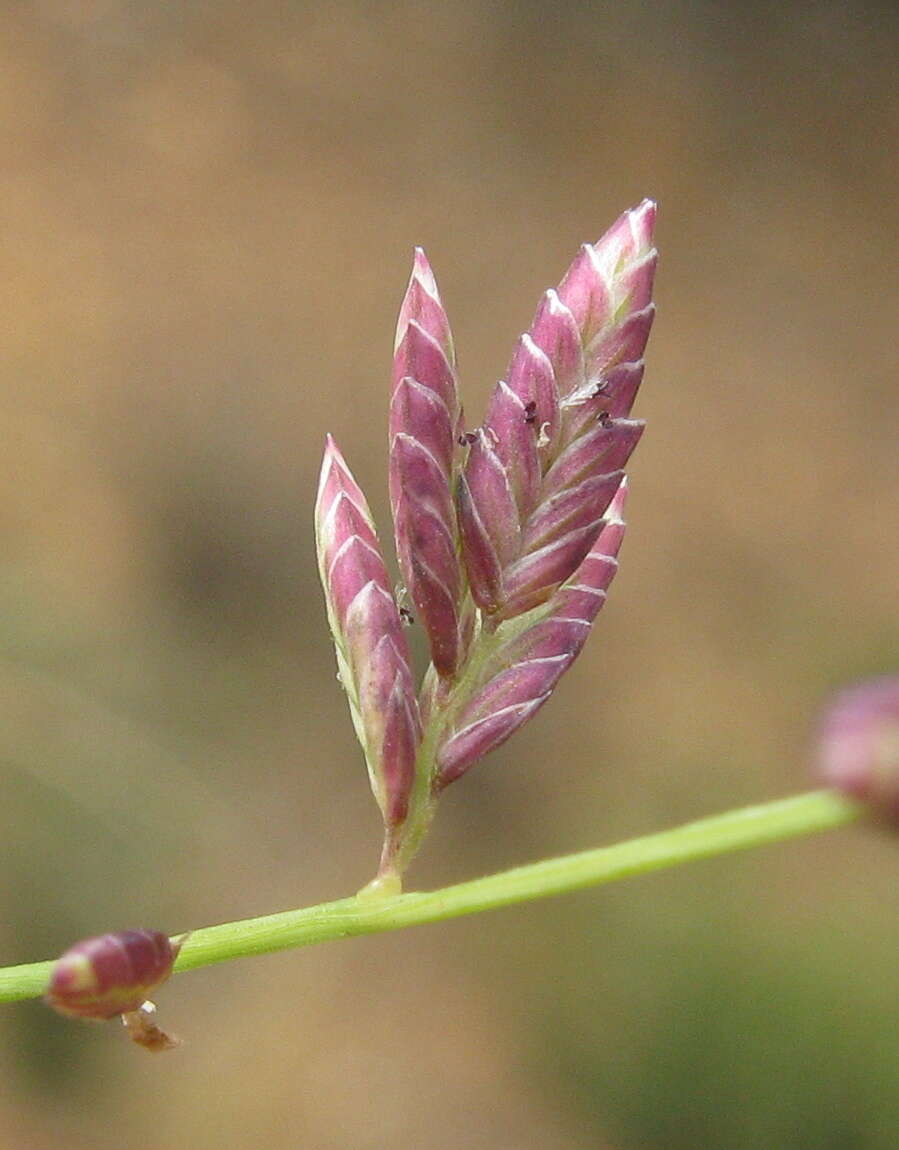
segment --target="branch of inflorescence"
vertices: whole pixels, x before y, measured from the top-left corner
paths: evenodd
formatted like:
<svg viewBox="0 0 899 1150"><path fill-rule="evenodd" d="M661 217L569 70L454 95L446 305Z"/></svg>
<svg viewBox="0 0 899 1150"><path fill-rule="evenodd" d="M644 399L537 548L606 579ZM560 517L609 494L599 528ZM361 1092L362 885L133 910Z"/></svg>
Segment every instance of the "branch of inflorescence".
<svg viewBox="0 0 899 1150"><path fill-rule="evenodd" d="M823 789L735 810L617 844L538 862L430 892L414 892L393 896L355 896L310 907L193 930L186 938L175 966L176 973L240 957L268 953L353 936L390 931L489 910L611 882L697 860L840 827L861 818L863 807ZM45 991L53 962L47 961L0 969L0 1003L38 997Z"/></svg>

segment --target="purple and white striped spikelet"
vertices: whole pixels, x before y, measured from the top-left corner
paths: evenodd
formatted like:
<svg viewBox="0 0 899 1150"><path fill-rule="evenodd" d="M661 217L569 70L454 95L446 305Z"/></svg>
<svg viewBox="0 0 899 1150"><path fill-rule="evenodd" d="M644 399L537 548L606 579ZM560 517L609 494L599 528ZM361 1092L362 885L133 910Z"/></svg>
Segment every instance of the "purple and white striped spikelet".
<svg viewBox="0 0 899 1150"><path fill-rule="evenodd" d="M521 337L506 376L495 388L485 422L471 446L458 491L459 516L470 586L495 649L478 678L472 698L454 716L438 749L437 786L444 786L505 739L537 711L581 649L613 577L624 528L625 464L643 432L643 423L628 418L643 372L643 355L654 313L651 297L657 254L651 243L656 205L648 201L622 216L596 245L585 245L556 290L545 292L530 330Z"/></svg>
<svg viewBox="0 0 899 1150"><path fill-rule="evenodd" d="M561 677L581 651L618 567L617 554L624 535L623 511L627 492L626 480L622 479L590 551L579 565L573 578L540 606L497 630L493 650L483 664L472 695L448 725L437 754L435 790L441 790L487 753L498 746L528 720L549 697Z"/></svg>
<svg viewBox="0 0 899 1150"><path fill-rule="evenodd" d="M347 693L354 725L366 758L372 787L388 830L401 826L406 817L414 778L416 753L420 737L420 722L404 629L383 559L369 507L334 441L328 436L322 467L315 512L316 537L320 571L338 663L339 677Z"/></svg>
<svg viewBox="0 0 899 1150"><path fill-rule="evenodd" d="M485 423L471 446L459 487L458 506L472 596L483 612L500 620L514 617L545 601L569 578L590 551L604 523L604 516L620 485L624 467L643 430L643 423L627 419L643 372L642 358L653 316L651 296L656 254L650 243L656 208L648 201L623 216L596 245L585 245L558 287L545 293L531 327L520 339L505 379L494 390Z"/></svg>
<svg viewBox="0 0 899 1150"><path fill-rule="evenodd" d="M110 933L80 941L68 949L54 964L45 998L48 1004L63 1015L88 1020L102 1021L121 1016L133 1041L153 1051L172 1049L179 1041L160 1030L151 1019L156 1007L146 999L170 976L183 939L173 942L162 932L140 929Z"/></svg>
<svg viewBox="0 0 899 1150"><path fill-rule="evenodd" d="M406 586L429 641L432 661L438 675L452 677L462 662L470 635L471 611L463 618L465 579L461 561L453 493L460 464L459 439L462 429L462 413L458 392L455 357L450 327L425 252L416 248L412 274L401 308L396 332L389 428L390 454L390 494L398 559Z"/></svg>
<svg viewBox="0 0 899 1150"><path fill-rule="evenodd" d="M597 243L584 246L556 289L545 292L529 330L521 336L504 379L495 386L482 427L464 433L451 328L429 262L418 248L397 328L390 413L390 491L399 566L430 647L431 663L416 699L405 637L367 504L333 442L328 439L316 511L319 560L340 671L388 832L381 872L396 875L409 862L430 820L436 795L536 713L581 650L614 576L624 529L625 466L644 428L629 416L643 373L643 355L653 318L652 289L657 254L651 243L656 206L647 200L619 219Z"/></svg>

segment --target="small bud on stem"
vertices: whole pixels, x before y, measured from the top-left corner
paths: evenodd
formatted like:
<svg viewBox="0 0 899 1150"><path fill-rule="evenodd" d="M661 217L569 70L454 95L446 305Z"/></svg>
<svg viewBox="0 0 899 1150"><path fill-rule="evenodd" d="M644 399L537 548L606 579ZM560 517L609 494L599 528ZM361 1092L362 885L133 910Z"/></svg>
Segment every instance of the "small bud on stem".
<svg viewBox="0 0 899 1150"><path fill-rule="evenodd" d="M886 676L862 683L837 694L824 713L818 735L816 770L822 781L843 794L867 804L876 814L899 828L899 676Z"/></svg>
<svg viewBox="0 0 899 1150"><path fill-rule="evenodd" d="M173 943L165 933L148 930L126 930L83 940L70 947L55 963L45 998L48 1004L60 1014L85 1020L104 1021L120 1015L133 1041L154 1052L177 1046L179 1041L163 1033L151 1020L156 1008L147 998L170 976L183 939Z"/></svg>

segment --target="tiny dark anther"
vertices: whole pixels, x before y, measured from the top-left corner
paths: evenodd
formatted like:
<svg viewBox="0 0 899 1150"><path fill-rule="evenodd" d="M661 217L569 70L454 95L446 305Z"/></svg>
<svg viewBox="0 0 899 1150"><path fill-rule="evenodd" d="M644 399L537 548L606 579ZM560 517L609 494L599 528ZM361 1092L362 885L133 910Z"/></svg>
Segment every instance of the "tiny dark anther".
<svg viewBox="0 0 899 1150"><path fill-rule="evenodd" d="M535 400L532 400L527 403L524 408L524 419L527 424L533 424L537 418L537 404Z"/></svg>
<svg viewBox="0 0 899 1150"><path fill-rule="evenodd" d="M406 606L401 606L399 609L399 614L402 621L405 626L411 626L416 622L413 614Z"/></svg>
<svg viewBox="0 0 899 1150"><path fill-rule="evenodd" d="M608 411L605 410L598 413L597 420L604 428L608 428L612 426L612 420Z"/></svg>
<svg viewBox="0 0 899 1150"><path fill-rule="evenodd" d="M475 442L477 438L477 432L468 432L458 436L458 442L460 446L469 446Z"/></svg>

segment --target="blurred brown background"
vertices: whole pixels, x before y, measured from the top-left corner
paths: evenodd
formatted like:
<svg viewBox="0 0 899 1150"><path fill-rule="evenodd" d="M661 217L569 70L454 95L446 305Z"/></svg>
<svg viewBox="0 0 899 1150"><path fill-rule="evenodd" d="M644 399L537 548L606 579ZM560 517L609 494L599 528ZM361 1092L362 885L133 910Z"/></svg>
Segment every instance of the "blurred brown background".
<svg viewBox="0 0 899 1150"><path fill-rule="evenodd" d="M577 247L646 194L660 200L658 317L638 412L650 425L633 467L630 531L613 596L582 659L537 721L448 794L412 882L432 886L805 788L808 726L832 685L897 666L899 500L894 337L896 26L886 5L419 3L146 3L39 0L0 6L0 555L1 962L47 958L84 934L139 924L176 930L340 896L371 877L379 823L339 687L317 580L310 517L323 434L337 435L387 530L385 438L391 337L414 243L427 246L456 332L468 413L475 421L541 291L558 279ZM161 996L164 1021L189 1041L178 1055L151 1061L109 1029L69 1025L35 1002L0 1011L0 1145L22 1150L170 1147L693 1150L895 1148L899 1118L899 1014L895 991L899 847L859 829L495 915L226 965L176 979Z"/></svg>

